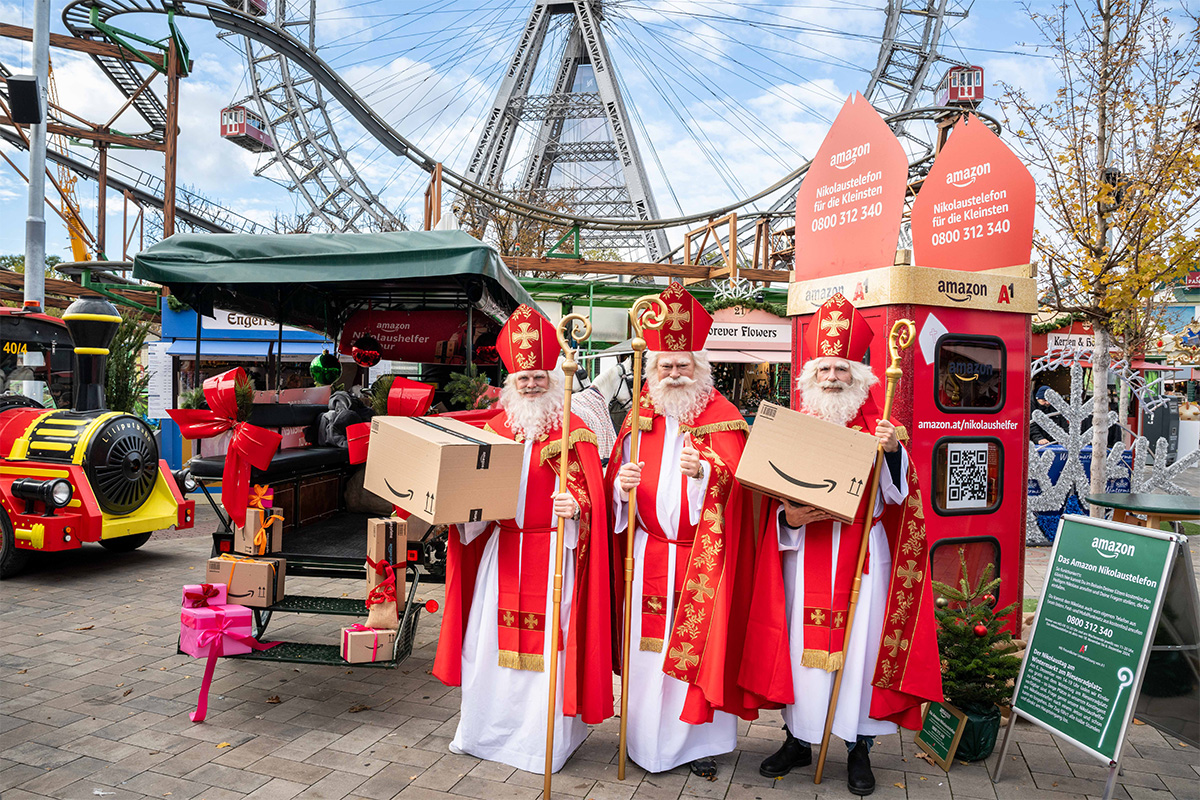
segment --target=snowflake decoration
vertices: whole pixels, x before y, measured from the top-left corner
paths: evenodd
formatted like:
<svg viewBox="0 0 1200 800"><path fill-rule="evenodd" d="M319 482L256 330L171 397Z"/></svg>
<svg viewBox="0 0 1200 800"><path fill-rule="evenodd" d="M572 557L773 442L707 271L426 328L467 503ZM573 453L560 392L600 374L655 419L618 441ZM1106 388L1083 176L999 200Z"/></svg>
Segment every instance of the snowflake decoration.
<svg viewBox="0 0 1200 800"><path fill-rule="evenodd" d="M735 300L752 300L761 289L755 287L751 281L739 277L727 281L723 280L716 283L714 295L714 300L718 301Z"/></svg>

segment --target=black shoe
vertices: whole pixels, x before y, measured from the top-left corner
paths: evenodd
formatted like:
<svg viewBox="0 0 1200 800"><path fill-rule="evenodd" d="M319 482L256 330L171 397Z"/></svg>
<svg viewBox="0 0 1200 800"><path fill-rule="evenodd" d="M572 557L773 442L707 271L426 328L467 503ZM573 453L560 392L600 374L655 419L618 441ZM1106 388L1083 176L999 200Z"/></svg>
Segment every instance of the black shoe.
<svg viewBox="0 0 1200 800"><path fill-rule="evenodd" d="M717 773L717 764L713 758L702 758L694 760L689 763L689 769L693 774L711 781L715 781Z"/></svg>
<svg viewBox="0 0 1200 800"><path fill-rule="evenodd" d="M868 796L874 791L876 783L870 766L869 751L865 743L859 742L849 751L847 761L847 789L853 794L859 796Z"/></svg>
<svg viewBox="0 0 1200 800"><path fill-rule="evenodd" d="M760 766L760 774L769 778L780 778L795 768L811 765L812 755L811 747L792 736L789 730L784 726L786 737L785 742L777 752L765 759Z"/></svg>

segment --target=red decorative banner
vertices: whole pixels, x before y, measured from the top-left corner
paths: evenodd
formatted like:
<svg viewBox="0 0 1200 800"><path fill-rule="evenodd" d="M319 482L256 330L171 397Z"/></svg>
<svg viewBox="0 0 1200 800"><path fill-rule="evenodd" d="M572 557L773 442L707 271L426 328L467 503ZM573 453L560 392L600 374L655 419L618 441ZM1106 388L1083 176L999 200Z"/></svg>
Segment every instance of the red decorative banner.
<svg viewBox="0 0 1200 800"><path fill-rule="evenodd" d="M1035 210L1035 185L1032 176L1017 156L977 117L970 115L957 124L937 157L915 200L912 211L913 263L919 266L967 271L981 271L1030 263Z"/></svg>
<svg viewBox="0 0 1200 800"><path fill-rule="evenodd" d="M380 344L381 359L419 363L465 364L468 344L466 333L467 315L464 310L385 311L377 310L360 310L352 315L344 327L339 342L339 352L350 353L355 341L365 335L373 336ZM496 326L481 313L475 315L475 331L477 339L484 330L495 330ZM477 363L485 363L486 359L476 358ZM493 351L491 361L496 359Z"/></svg>
<svg viewBox="0 0 1200 800"><path fill-rule="evenodd" d="M894 263L907 179L908 160L902 146L882 118L860 93L853 94L843 106L821 146L796 196L795 281L805 280L889 266Z"/></svg>

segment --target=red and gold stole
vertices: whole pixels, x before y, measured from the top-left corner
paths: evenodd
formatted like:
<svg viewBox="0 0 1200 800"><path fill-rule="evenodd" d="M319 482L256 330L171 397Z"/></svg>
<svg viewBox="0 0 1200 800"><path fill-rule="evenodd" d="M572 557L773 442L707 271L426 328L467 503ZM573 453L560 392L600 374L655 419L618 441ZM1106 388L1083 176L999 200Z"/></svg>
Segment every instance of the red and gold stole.
<svg viewBox="0 0 1200 800"><path fill-rule="evenodd" d="M865 490L853 523L841 523L836 554L834 550L833 521L827 520L805 526L802 552L804 576L803 604L804 646L801 658L801 666L836 672L844 664L845 626L861 538L864 534L863 519L866 495ZM873 430L860 411L849 427L869 432ZM877 520L884 510L878 506L875 510ZM868 571L865 563L864 574Z"/></svg>
<svg viewBox="0 0 1200 800"><path fill-rule="evenodd" d="M675 539L671 540L662 529L657 511L657 478L661 473L665 436L642 436L638 459L645 462L643 474L654 478L642 482L638 489L638 527L649 534L642 559L643 566L640 651L662 652L667 626L666 614L668 606L676 608L690 559L696 527L691 524L687 485L688 478L680 473L677 477L681 484L680 495L679 528ZM670 561L670 550L673 546L677 548L674 574L669 583L667 575ZM673 596L668 604L668 590Z"/></svg>
<svg viewBox="0 0 1200 800"><path fill-rule="evenodd" d="M558 492L557 459L561 445L560 437L561 430L557 428L533 443L527 480L524 487L524 526L518 526L514 518L499 522L498 558L499 598L497 616L499 655L499 666L540 672L544 670L545 635L548 624L546 609L551 550L557 534L557 526L545 524L553 518L553 495ZM590 508L578 457L572 447L568 456L568 487L581 505L581 520L587 518ZM502 414L487 425L487 429L505 436L513 435ZM582 439L595 440L589 431L572 430L571 445ZM586 546L585 530L580 529L580 547ZM559 650L564 649L565 637L559 636Z"/></svg>

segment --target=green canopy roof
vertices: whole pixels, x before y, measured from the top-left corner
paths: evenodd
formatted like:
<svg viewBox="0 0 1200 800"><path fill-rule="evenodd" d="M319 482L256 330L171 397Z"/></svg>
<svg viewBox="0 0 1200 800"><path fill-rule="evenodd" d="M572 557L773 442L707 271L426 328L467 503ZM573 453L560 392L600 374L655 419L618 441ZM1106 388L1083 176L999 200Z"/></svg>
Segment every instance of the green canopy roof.
<svg viewBox="0 0 1200 800"><path fill-rule="evenodd" d="M203 313L210 313L213 305L333 334L355 310L369 306L381 309L446 309L474 307L501 322L521 303L538 306L503 263L495 249L460 231L405 231L380 233L258 235L238 234L177 234L134 256L133 277L165 285L182 301Z"/></svg>

